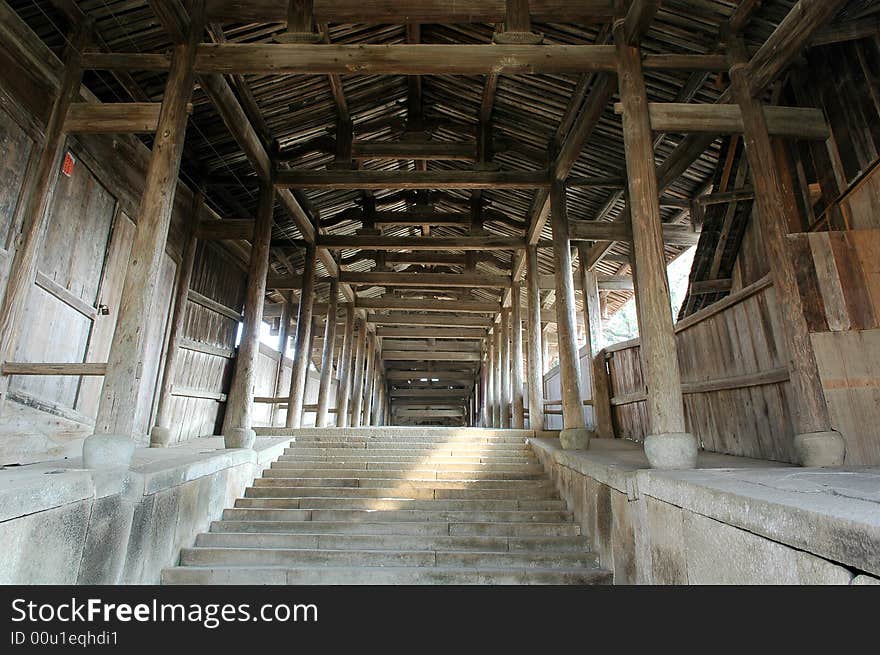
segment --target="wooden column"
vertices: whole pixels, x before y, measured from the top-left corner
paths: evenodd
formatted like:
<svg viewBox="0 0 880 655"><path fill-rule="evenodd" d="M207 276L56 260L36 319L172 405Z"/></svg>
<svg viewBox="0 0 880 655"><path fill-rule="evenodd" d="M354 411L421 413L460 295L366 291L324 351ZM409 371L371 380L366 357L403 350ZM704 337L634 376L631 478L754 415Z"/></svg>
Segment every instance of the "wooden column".
<svg viewBox="0 0 880 655"><path fill-rule="evenodd" d="M623 128L633 237L634 275L636 279L636 302L641 344L642 371L647 388L647 407L651 433L645 440L645 452L653 468L695 468L698 448L695 438L686 432L684 409L668 283L655 163L646 89L642 69L640 48L626 45L625 26L621 21L615 24L614 32L619 62L619 88L623 109Z"/></svg>
<svg viewBox="0 0 880 655"><path fill-rule="evenodd" d="M501 312L501 327L500 331L501 345L501 423L500 427L508 430L511 426L511 369L510 336L510 309L504 308Z"/></svg>
<svg viewBox="0 0 880 655"><path fill-rule="evenodd" d="M352 390L351 417L350 427L360 427L362 414L365 359L365 355L367 335L367 323L363 321L358 320L357 346L355 351L354 362Z"/></svg>
<svg viewBox="0 0 880 655"><path fill-rule="evenodd" d="M493 411L494 418L492 427L499 428L503 427L502 418L503 396L502 388L502 333L501 326L497 323L494 328L494 343L495 347L494 370L494 393L495 403Z"/></svg>
<svg viewBox="0 0 880 655"><path fill-rule="evenodd" d="M734 96L742 111L744 126L744 140L753 180L757 213L762 239L770 266L787 351L793 404L792 411L797 433L794 440L795 455L803 466L816 467L839 466L844 464L846 449L844 439L832 426L804 312L795 269L787 239L786 205L762 103L752 96L744 55L736 53L733 57L737 60L730 72Z"/></svg>
<svg viewBox="0 0 880 655"><path fill-rule="evenodd" d="M372 406L372 397L375 356L376 340L374 335L368 333L367 338L367 344L365 356L365 364L363 394L363 406L360 426L369 426Z"/></svg>
<svg viewBox="0 0 880 655"><path fill-rule="evenodd" d="M13 245L14 251L7 279L6 293L0 311L0 366L13 358L22 327L28 299L36 276L38 258L49 217L49 209L66 142L64 126L70 104L79 97L82 72L80 61L81 51L86 42L84 30L79 30L66 50L64 58L65 66L60 86L45 129L43 141L39 150L39 158L33 176L35 183L31 193L26 194L22 228ZM3 375L0 379L0 402L5 401L9 380L9 376Z"/></svg>
<svg viewBox="0 0 880 655"><path fill-rule="evenodd" d="M584 323L585 327L587 359L591 366L590 376L593 424L589 427L601 438L612 438L613 434L607 375L605 371L603 355L601 362L596 359L603 346L603 337L601 315L601 304L597 276L594 270L585 267L588 257L589 248L582 241L578 246L579 269L583 292Z"/></svg>
<svg viewBox="0 0 880 655"><path fill-rule="evenodd" d="M256 379L264 303L269 265L269 257L275 192L271 183L263 183L260 190L259 211L256 223L250 261L241 339L235 364L235 368L227 400L223 426L223 435L226 448L252 448L256 436L251 425L252 406Z"/></svg>
<svg viewBox="0 0 880 655"><path fill-rule="evenodd" d="M487 340L484 339L482 343L483 350L480 371L480 423L481 427L489 427L489 414L488 407L490 400L490 395L488 387L490 363L489 356L490 358Z"/></svg>
<svg viewBox="0 0 880 655"><path fill-rule="evenodd" d="M486 420L485 427L496 428L495 419L495 406L497 402L495 391L495 368L496 350L494 334L489 333L486 340L487 346L486 371L487 384L486 389Z"/></svg>
<svg viewBox="0 0 880 655"><path fill-rule="evenodd" d="M544 410L542 340L541 315L541 306L539 284L539 275L536 246L529 246L527 250L527 276L528 324L528 381L529 403L529 427L533 430L544 430Z"/></svg>
<svg viewBox="0 0 880 655"><path fill-rule="evenodd" d="M511 382L512 388L512 410L513 410L511 427L515 429L524 429L525 425L523 392L524 386L522 325L521 308L521 287L518 283L512 289L512 300L511 323L512 337L511 342L512 376Z"/></svg>
<svg viewBox="0 0 880 655"><path fill-rule="evenodd" d="M202 30L193 28L189 43L175 47L173 54L144 187L137 227L132 246L96 419L94 434L85 440L83 448L83 463L86 468L116 468L128 466L134 453L134 440L137 436L136 415L143 384L142 369L146 347L148 314L152 306L170 225L187 122L187 107L193 88L193 65L197 41Z"/></svg>
<svg viewBox="0 0 880 655"><path fill-rule="evenodd" d="M355 309L353 304L349 302L346 306L346 318L343 342L339 357L337 368L338 379L337 383L336 422L336 427L345 427L349 425L349 410L351 387L352 354L354 337Z"/></svg>
<svg viewBox="0 0 880 655"><path fill-rule="evenodd" d="M564 183L556 181L551 188L551 211L555 273L557 329L562 398L563 428L559 436L564 449L588 449L590 435L584 421L580 375L579 356L577 342L574 286Z"/></svg>
<svg viewBox="0 0 880 655"><path fill-rule="evenodd" d="M168 447L175 431L171 425L171 405L173 384L179 352L179 347L182 336L187 303L198 240L196 236L196 228L199 224L201 212L204 205L204 193L200 191L194 195L193 212L188 227L184 249L178 269L173 304L173 312L171 317L166 355L154 426L151 432L150 447Z"/></svg>
<svg viewBox="0 0 880 655"><path fill-rule="evenodd" d="M321 428L329 426L329 416L330 394L333 369L333 362L335 351L336 329L336 319L338 296L338 280L332 279L330 283L328 306L326 319L320 379L318 395L318 404L316 418L316 426Z"/></svg>
<svg viewBox="0 0 880 655"><path fill-rule="evenodd" d="M286 428L300 428L302 423L302 410L304 402L307 380L308 369L311 356L311 336L313 324L313 307L315 292L316 247L312 244L307 244L306 249L301 292L294 345L294 360L288 399L288 409L286 419Z"/></svg>
<svg viewBox="0 0 880 655"><path fill-rule="evenodd" d="M284 365L290 333L290 329L292 314L292 304L289 294L285 294L285 299L282 305L282 310L280 319L278 348L280 357L273 388L273 396L278 398L282 392L284 377ZM270 424L274 426L279 409L279 404L272 404Z"/></svg>

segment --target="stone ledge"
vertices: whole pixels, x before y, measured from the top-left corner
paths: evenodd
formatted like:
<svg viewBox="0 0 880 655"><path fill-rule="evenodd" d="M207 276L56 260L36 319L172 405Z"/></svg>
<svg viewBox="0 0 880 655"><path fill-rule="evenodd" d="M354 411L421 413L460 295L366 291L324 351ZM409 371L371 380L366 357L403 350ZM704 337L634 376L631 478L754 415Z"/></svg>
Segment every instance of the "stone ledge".
<svg viewBox="0 0 880 655"><path fill-rule="evenodd" d="M860 571L880 576L880 468L806 469L779 463L701 452L696 471L651 471L640 444L625 441L593 440L588 451L564 451L556 439L530 439L532 446L556 464L590 478L628 496L631 501L645 496Z"/></svg>
<svg viewBox="0 0 880 655"><path fill-rule="evenodd" d="M0 522L6 521L65 505L93 498L95 494L95 486L91 475L86 471L48 469L36 471L26 466L0 469Z"/></svg>

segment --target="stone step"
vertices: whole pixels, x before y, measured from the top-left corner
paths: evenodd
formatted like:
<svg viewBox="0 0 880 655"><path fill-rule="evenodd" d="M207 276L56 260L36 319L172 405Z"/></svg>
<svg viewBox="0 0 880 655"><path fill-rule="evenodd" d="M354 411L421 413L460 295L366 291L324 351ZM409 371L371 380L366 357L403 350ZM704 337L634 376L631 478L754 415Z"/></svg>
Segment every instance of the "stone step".
<svg viewBox="0 0 880 655"><path fill-rule="evenodd" d="M310 432L303 431L277 436L291 436L297 443L329 440L338 441L357 441L411 443L445 443L492 444L521 444L534 436L529 431L498 433L487 435L475 435L459 434L448 432L436 433L422 432L406 434L396 434L379 431L349 430L339 430L331 428Z"/></svg>
<svg viewBox="0 0 880 655"><path fill-rule="evenodd" d="M317 462L287 461L273 462L270 467L273 470L315 470L326 471L332 469L359 471L432 472L445 471L474 473L481 472L491 472L537 474L543 475L544 471L540 465L532 464L479 463L425 463L354 461L346 461L326 460Z"/></svg>
<svg viewBox="0 0 880 655"><path fill-rule="evenodd" d="M385 498L399 496L421 500L432 499L445 500L551 500L559 498L554 489L519 490L515 489L441 489L430 487L417 487L409 485L401 485L396 487L351 487L281 486L255 486L247 488L245 492L245 498L291 498L314 497L351 498Z"/></svg>
<svg viewBox="0 0 880 655"><path fill-rule="evenodd" d="M307 566L322 565L328 566L455 567L530 568L557 569L594 568L597 563L594 554L564 552L512 553L480 552L439 552L427 550L356 550L250 548L221 548L200 547L182 549L180 557L180 566Z"/></svg>
<svg viewBox="0 0 880 655"><path fill-rule="evenodd" d="M320 521L335 522L339 521L362 522L422 521L431 522L536 522L542 523L561 522L571 522L573 513L566 511L521 511L517 510L507 511L478 510L474 511L439 510L372 510L350 509L317 509L313 510L295 509L265 509L261 508L239 509L225 509L221 519L236 521Z"/></svg>
<svg viewBox="0 0 880 655"><path fill-rule="evenodd" d="M300 534L211 532L198 535L195 546L222 548L264 548L305 549L324 548L336 550L413 550L503 552L575 552L586 554L587 549L586 540L579 536L544 537L440 536L427 536L394 534L390 535Z"/></svg>
<svg viewBox="0 0 880 655"><path fill-rule="evenodd" d="M217 532L257 533L261 532L299 534L342 534L363 535L367 534L453 536L498 536L515 537L530 536L580 536L580 527L572 522L553 522L549 523L527 522L488 522L390 521L382 522L374 515L374 521L279 521L259 520L239 521L225 520L212 522L210 531Z"/></svg>
<svg viewBox="0 0 880 655"><path fill-rule="evenodd" d="M423 567L173 567L162 572L162 584L195 585L223 584L336 585L435 585L439 584L462 585L591 585L611 583L611 572L599 569L512 569Z"/></svg>
<svg viewBox="0 0 880 655"><path fill-rule="evenodd" d="M320 455L303 454L299 453L295 455L283 455L277 459L278 463L287 462L295 463L314 462L345 462L397 464L421 464L425 465L442 464L464 464L468 465L489 464L527 464L536 465L540 463L536 457L502 457L478 455L467 456L437 455L392 455L388 456L383 453L359 453L352 450L348 450L342 453L335 453Z"/></svg>
<svg viewBox="0 0 880 655"><path fill-rule="evenodd" d="M513 479L508 480L488 479L447 480L433 479L394 479L385 477L379 478L333 477L320 478L316 477L264 477L254 480L254 487L331 487L374 488L394 488L402 490L412 488L451 489L467 490L474 489L498 489L527 492L531 490L555 490L551 482L545 479L535 479L531 480Z"/></svg>
<svg viewBox="0 0 880 655"><path fill-rule="evenodd" d="M374 436L400 438L411 436L442 436L475 440L490 437L505 437L528 438L535 436L535 432L530 430L487 428L412 426L362 426L341 428L334 427L326 428L305 427L301 428L271 427L255 427L256 434L264 436L311 436L333 434L344 436Z"/></svg>
<svg viewBox="0 0 880 655"><path fill-rule="evenodd" d="M413 455L434 454L444 455L463 454L504 455L525 455L531 453L530 447L524 444L441 444L417 443L405 444L397 442L328 441L320 442L294 442L285 448L285 454L319 451L326 452L356 452L363 451Z"/></svg>
<svg viewBox="0 0 880 655"><path fill-rule="evenodd" d="M490 499L458 500L416 499L392 495L385 497L374 498L328 497L273 498L240 498L235 501L234 508L295 509L356 509L379 510L440 510L463 511L513 511L517 510L534 511L563 511L567 509L563 500L518 500Z"/></svg>
<svg viewBox="0 0 880 655"><path fill-rule="evenodd" d="M263 479L278 478L319 478L323 479L334 478L375 479L420 480L530 480L536 480L544 477L543 470L536 469L531 472L513 472L476 470L470 471L437 471L430 469L405 470L401 471L389 470L326 469L268 469L263 472Z"/></svg>

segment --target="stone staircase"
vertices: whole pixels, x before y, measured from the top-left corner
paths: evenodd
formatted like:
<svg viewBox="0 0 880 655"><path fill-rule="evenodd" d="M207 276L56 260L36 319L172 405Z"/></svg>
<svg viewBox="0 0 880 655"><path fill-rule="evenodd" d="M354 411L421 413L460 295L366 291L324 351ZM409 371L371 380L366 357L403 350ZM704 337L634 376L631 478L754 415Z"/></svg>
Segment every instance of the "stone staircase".
<svg viewBox="0 0 880 655"><path fill-rule="evenodd" d="M610 583L611 573L599 568L596 556L588 551L585 538L524 439L530 432L449 428L365 428L291 431L296 440L221 518L189 548L182 550L178 566L164 570L162 579L165 584L589 584ZM285 434L283 430L262 431L271 435Z"/></svg>

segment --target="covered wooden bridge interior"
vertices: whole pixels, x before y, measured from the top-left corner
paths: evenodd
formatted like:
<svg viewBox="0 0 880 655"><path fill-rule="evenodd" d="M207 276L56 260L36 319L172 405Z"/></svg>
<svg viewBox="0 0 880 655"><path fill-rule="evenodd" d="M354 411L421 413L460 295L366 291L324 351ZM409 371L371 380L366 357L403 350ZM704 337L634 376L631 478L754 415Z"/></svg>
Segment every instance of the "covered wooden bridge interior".
<svg viewBox="0 0 880 655"><path fill-rule="evenodd" d="M0 330L0 391L4 405L2 463L34 461L84 448L86 467L125 466L137 445L164 446L221 433L228 448L252 446L255 427L430 425L557 429L566 448L587 449L591 437L641 441L654 468L692 468L699 449L805 465L880 464L878 234L880 123L880 5L871 0L357 0L3 0L0 4L0 218L5 231ZM671 312L666 265L691 246L698 246L688 294L677 324ZM603 344L601 324L635 294L640 341Z"/></svg>

